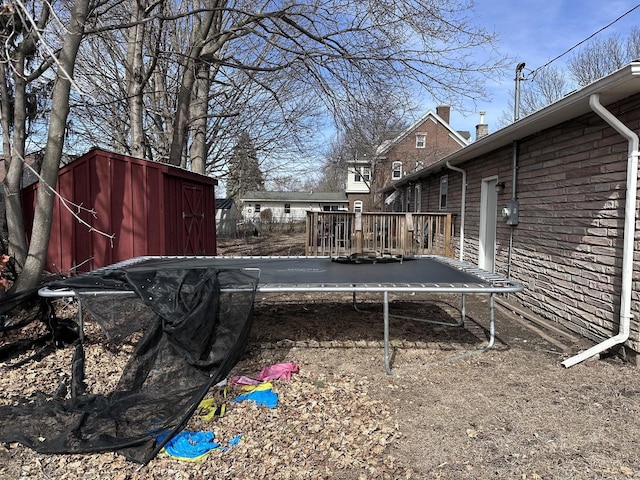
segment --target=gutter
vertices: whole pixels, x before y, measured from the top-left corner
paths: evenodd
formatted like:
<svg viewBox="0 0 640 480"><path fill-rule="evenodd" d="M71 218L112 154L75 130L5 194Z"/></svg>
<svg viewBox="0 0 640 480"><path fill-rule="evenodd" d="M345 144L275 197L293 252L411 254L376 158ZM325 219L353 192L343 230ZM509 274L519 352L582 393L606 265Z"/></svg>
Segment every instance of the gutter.
<svg viewBox="0 0 640 480"><path fill-rule="evenodd" d="M464 256L464 230L465 222L466 200L466 193L467 177L466 170L451 165L449 161L445 162L447 167L452 170L458 172L462 174L462 181L461 204L461 220L460 229L459 252L459 260L463 262Z"/></svg>
<svg viewBox="0 0 640 480"><path fill-rule="evenodd" d="M640 82L640 61L634 61L617 71L592 83L581 89L569 94L556 102L478 140L415 173L408 175L397 181L392 185L401 186L442 167L447 163L458 165L511 144L516 141L591 111L586 101L591 95L606 91L606 102L612 103L637 93ZM391 187L385 187L382 191L387 190Z"/></svg>
<svg viewBox="0 0 640 480"><path fill-rule="evenodd" d="M589 96L589 104L592 110L620 134L628 140L628 156L624 229L622 269L619 330L618 334L562 362L562 365L568 368L574 365L627 341L630 332L632 283L635 225L636 215L637 179L638 174L639 136L626 126L600 103L598 92Z"/></svg>

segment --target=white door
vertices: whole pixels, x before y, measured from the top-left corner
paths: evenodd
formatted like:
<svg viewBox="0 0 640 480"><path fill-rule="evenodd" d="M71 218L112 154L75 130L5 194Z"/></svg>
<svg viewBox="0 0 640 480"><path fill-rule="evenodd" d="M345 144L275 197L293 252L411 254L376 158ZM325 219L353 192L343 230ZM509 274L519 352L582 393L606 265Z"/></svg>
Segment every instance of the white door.
<svg viewBox="0 0 640 480"><path fill-rule="evenodd" d="M481 189L480 219L478 267L494 273L495 250L496 242L497 210L497 194L496 190L497 178L493 177L491 178L483 179Z"/></svg>

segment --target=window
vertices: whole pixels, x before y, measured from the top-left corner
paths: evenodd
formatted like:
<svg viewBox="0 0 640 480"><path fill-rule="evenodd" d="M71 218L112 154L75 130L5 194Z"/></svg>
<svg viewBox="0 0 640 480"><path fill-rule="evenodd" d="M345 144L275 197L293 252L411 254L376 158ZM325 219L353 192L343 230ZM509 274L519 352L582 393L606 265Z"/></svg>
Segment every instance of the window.
<svg viewBox="0 0 640 480"><path fill-rule="evenodd" d="M354 202L354 212L362 212L363 204L363 202L359 200L355 201Z"/></svg>
<svg viewBox="0 0 640 480"><path fill-rule="evenodd" d="M392 163L392 180L397 180L401 178L402 176L402 162L398 161L396 161Z"/></svg>
<svg viewBox="0 0 640 480"><path fill-rule="evenodd" d="M448 181L448 177L449 176L445 175L441 177L440 184L440 195L439 208L442 210L447 208L447 203Z"/></svg>
<svg viewBox="0 0 640 480"><path fill-rule="evenodd" d="M354 177L354 181L356 182L369 181L370 179L370 167L356 167Z"/></svg>
<svg viewBox="0 0 640 480"><path fill-rule="evenodd" d="M291 205L286 203L284 206L284 213L286 214L290 214L291 212Z"/></svg>
<svg viewBox="0 0 640 480"><path fill-rule="evenodd" d="M261 208L260 204L255 204L255 213L260 213L261 209Z"/></svg>
<svg viewBox="0 0 640 480"><path fill-rule="evenodd" d="M416 136L416 148L421 149L425 148L426 146L426 140L427 134L425 133L417 133Z"/></svg>
<svg viewBox="0 0 640 480"><path fill-rule="evenodd" d="M338 205L323 205L322 208L323 211L339 211L340 209Z"/></svg>

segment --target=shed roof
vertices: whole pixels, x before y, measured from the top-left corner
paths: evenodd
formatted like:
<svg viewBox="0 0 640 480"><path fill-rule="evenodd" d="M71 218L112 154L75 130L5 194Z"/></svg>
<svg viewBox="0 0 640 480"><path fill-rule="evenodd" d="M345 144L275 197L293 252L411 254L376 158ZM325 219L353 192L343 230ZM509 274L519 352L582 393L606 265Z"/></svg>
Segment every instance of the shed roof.
<svg viewBox="0 0 640 480"><path fill-rule="evenodd" d="M559 100L495 132L488 135L432 164L385 187L382 191L387 191L417 179L443 167L447 164L456 165L468 161L544 130L592 111L589 102L590 96L596 93L600 95L600 102L604 105L608 105L640 92L640 61L635 61L615 72L571 93Z"/></svg>
<svg viewBox="0 0 640 480"><path fill-rule="evenodd" d="M229 198L221 199L216 198L215 201L215 206L216 210L228 210L232 208L233 208L234 203L235 203L233 198Z"/></svg>

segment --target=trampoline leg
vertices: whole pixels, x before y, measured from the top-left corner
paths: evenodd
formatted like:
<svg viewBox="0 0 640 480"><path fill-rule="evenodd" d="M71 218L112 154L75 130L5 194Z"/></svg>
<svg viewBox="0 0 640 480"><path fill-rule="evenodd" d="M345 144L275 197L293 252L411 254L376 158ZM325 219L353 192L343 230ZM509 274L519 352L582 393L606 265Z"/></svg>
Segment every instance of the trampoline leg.
<svg viewBox="0 0 640 480"><path fill-rule="evenodd" d="M391 375L390 361L389 328L389 300L388 291L383 291L383 307L384 329L384 357L385 369L387 374Z"/></svg>
<svg viewBox="0 0 640 480"><path fill-rule="evenodd" d="M357 301L356 292L353 292L352 295L352 306L355 311L359 313L370 313L370 311L363 309L359 308L357 304Z"/></svg>
<svg viewBox="0 0 640 480"><path fill-rule="evenodd" d="M84 325L82 309L82 305L80 299L77 299L78 309L77 318L78 316L79 337L79 341L82 343L84 340Z"/></svg>
<svg viewBox="0 0 640 480"><path fill-rule="evenodd" d="M442 362L438 362L432 363L436 365L442 363L447 363L462 359L467 358L473 355L486 352L492 348L494 344L495 340L495 320L494 297L494 293L491 293L489 297L489 312L490 316L489 333L489 337L488 342L486 346L482 348L450 357L446 359ZM464 305L463 308L464 311Z"/></svg>
<svg viewBox="0 0 640 480"><path fill-rule="evenodd" d="M495 294L491 293L489 299L490 316L489 337L488 345L484 349L485 351L490 349L493 347L495 339L495 318L494 299L494 295Z"/></svg>

